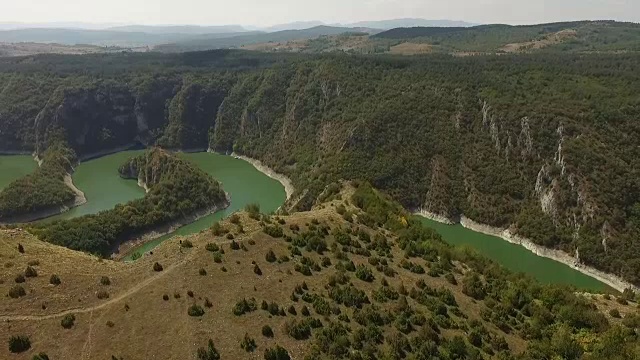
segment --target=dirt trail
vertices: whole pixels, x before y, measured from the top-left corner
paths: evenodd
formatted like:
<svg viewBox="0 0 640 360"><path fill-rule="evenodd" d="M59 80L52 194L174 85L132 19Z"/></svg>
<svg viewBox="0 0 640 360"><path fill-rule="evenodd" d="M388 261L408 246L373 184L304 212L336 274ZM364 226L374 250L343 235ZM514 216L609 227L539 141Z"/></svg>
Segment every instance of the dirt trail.
<svg viewBox="0 0 640 360"><path fill-rule="evenodd" d="M72 314L86 313L91 312L105 308L122 300L132 295L159 279L170 273L177 268L183 265L193 258L197 254L197 249L193 249L184 259L168 267L156 275L148 278L136 285L130 288L125 292L98 305L87 307L83 307L66 310L52 314L44 315L0 315L0 322L15 321L33 321L53 319L67 315ZM228 244L235 240L225 240L227 241L215 242L220 245Z"/></svg>
<svg viewBox="0 0 640 360"><path fill-rule="evenodd" d="M166 269L134 286L116 297L111 298L107 301L95 306L70 309L57 313L45 315L0 315L0 321L32 321L53 319L67 315L72 314L86 313L102 309L120 301L130 296L171 272L185 263L193 256L191 254L182 260L170 266Z"/></svg>

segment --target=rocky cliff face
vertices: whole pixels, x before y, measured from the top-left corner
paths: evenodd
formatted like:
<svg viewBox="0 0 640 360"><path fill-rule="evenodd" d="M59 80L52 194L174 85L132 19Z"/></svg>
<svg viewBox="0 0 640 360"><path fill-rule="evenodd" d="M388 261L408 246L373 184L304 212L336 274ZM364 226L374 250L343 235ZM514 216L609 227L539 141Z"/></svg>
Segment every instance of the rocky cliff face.
<svg viewBox="0 0 640 360"><path fill-rule="evenodd" d="M636 59L619 58L626 65L610 71L610 77L603 81L597 68L613 69L605 58L572 58L570 63L561 59L519 57L515 63L502 58L472 59L431 58L423 63L419 61L328 57L280 63L271 67L229 74L213 71L117 80L97 79L88 85L72 86L71 80L59 80L48 95L37 97L41 103L35 116L34 144L45 149L53 129L64 129L70 145L80 155L133 142L182 149L209 147L219 152L235 152L256 158L292 179L298 192L292 196L297 210L308 209L329 183L342 179L359 179L371 182L408 208L419 208L451 218L463 216L499 228L509 228L539 244L579 254L581 261L639 282L640 266L635 254L640 252L636 239L640 234L640 148L636 147L640 134L634 118L636 92L622 85L627 84ZM615 104L593 100L615 96ZM580 81L599 85L588 87L572 86ZM29 136L15 136L20 141L29 144Z"/></svg>

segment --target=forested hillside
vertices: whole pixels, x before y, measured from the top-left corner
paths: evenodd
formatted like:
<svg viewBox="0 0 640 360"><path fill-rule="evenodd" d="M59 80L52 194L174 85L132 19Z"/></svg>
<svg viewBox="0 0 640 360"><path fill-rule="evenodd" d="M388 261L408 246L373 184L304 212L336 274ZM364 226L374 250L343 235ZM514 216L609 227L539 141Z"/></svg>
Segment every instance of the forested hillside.
<svg viewBox="0 0 640 360"><path fill-rule="evenodd" d="M435 27L417 27L392 29L372 36L374 40L387 40L406 41L431 44L435 52L495 53L514 52L519 52L544 49L548 51L556 52L560 51L575 52L640 51L640 24L609 21L581 21L579 22L564 22L534 25L526 25L516 26L496 24L471 27L453 27L449 28Z"/></svg>
<svg viewBox="0 0 640 360"><path fill-rule="evenodd" d="M328 183L341 179L366 179L410 209L420 208L455 219L464 214L471 219L494 226L508 228L540 244L578 254L580 261L640 285L640 185L639 181L640 131L636 120L640 111L640 56L633 54L577 54L543 53L532 55L480 56L459 58L441 55L407 58L384 56L257 54L242 52L218 51L175 55L150 54L73 57L52 56L0 61L0 88L10 89L0 95L0 137L3 150L24 149L44 150L51 126L64 128L69 146L81 156L137 142L174 148L198 148L207 143L218 152L236 152L257 158L292 178L297 188L290 209L308 209Z"/></svg>

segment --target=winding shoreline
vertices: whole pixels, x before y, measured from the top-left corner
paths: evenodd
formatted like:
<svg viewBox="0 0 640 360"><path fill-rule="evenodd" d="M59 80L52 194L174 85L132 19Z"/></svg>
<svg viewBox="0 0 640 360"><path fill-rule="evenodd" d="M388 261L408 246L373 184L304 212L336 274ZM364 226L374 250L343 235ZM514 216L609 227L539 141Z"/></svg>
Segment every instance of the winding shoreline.
<svg viewBox="0 0 640 360"><path fill-rule="evenodd" d="M521 246L538 256L548 258L568 266L573 269L593 278L622 293L626 288L630 288L636 292L640 291L640 288L615 275L601 271L592 267L582 264L574 257L563 251L544 247L534 243L529 239L523 237L513 233L510 229L503 229L479 223L462 215L458 223L465 228L480 233L496 237L513 244ZM456 223L449 219L441 215L422 210L419 210L412 213L415 215L421 216L431 220L449 225L455 225Z"/></svg>
<svg viewBox="0 0 640 360"><path fill-rule="evenodd" d="M190 224L202 218L219 211L225 209L230 206L231 202L229 193L225 192L225 200L221 205L217 205L196 211L179 219L163 224L157 226L150 230L144 232L126 241L120 243L113 251L111 258L114 260L121 260L143 245L165 235L171 234L182 227ZM138 185L148 192L150 187L139 177L137 181Z"/></svg>
<svg viewBox="0 0 640 360"><path fill-rule="evenodd" d="M290 179L286 176L278 173L269 167L265 165L259 160L248 157L247 156L239 155L235 153L231 153L231 156L249 163L255 168L262 173L267 176L279 182L283 185L286 194L286 198L285 202L289 200L295 191L295 189ZM213 152L211 149L209 152Z"/></svg>

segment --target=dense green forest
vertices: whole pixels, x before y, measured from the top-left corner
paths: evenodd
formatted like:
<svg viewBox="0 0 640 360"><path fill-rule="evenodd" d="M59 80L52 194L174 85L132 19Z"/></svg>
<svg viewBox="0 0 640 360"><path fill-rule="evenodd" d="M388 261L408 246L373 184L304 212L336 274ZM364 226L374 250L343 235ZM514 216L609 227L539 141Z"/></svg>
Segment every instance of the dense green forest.
<svg viewBox="0 0 640 360"><path fill-rule="evenodd" d="M456 219L462 214L476 221L513 230L543 245L579 254L582 262L640 284L640 215L639 150L640 129L636 121L640 110L640 56L633 54L593 54L545 53L495 56L454 57L442 55L411 57L380 56L265 54L226 50L198 53L97 55L77 57L51 56L0 60L0 88L10 88L0 96L0 142L3 150L20 149L44 151L51 129L63 127L69 146L81 156L137 142L148 146L158 144L173 148L200 148L207 142L202 136L208 132L209 147L221 152L235 151L261 160L276 170L291 177L297 190L289 209L308 209L328 183L341 179L365 179L410 209L420 208Z"/></svg>
<svg viewBox="0 0 640 360"><path fill-rule="evenodd" d="M114 209L69 220L57 221L50 224L35 224L30 226L30 230L46 241L73 249L108 256L115 251L120 243L132 237L166 224L192 215L197 211L218 209L227 206L227 198L219 183L196 166L165 151L158 148L153 148L123 164L119 170L121 177L137 179L149 188L147 194L141 199L134 200L125 204L117 205Z"/></svg>
<svg viewBox="0 0 640 360"><path fill-rule="evenodd" d="M515 26L498 24L469 27L453 27L449 28L431 27L396 28L371 36L377 40L395 40L425 43L434 45L434 51L451 52L501 52L506 51L504 47L509 44L546 40L550 39L551 35L560 34L561 38L556 38L544 46L549 51L589 52L614 51L640 51L640 25L635 23L629 23L609 21L580 21L578 22L564 22L534 25L527 25Z"/></svg>

